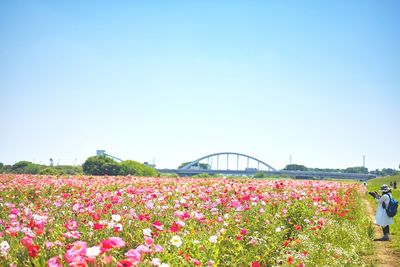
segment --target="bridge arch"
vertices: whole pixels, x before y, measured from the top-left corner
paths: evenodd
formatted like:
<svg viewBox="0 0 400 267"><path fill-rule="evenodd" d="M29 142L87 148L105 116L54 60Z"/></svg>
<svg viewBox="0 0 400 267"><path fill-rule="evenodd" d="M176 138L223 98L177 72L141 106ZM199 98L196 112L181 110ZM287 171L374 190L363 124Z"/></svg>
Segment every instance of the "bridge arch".
<svg viewBox="0 0 400 267"><path fill-rule="evenodd" d="M222 155L227 155L229 158L229 155L234 155L244 157L248 159L251 159L255 161L259 164L266 166L269 170L276 171L278 171L270 165L256 158L245 154L233 152L220 152L218 153L210 154L197 159L179 169L180 170L187 170L194 166L198 164L203 160L209 158Z"/></svg>

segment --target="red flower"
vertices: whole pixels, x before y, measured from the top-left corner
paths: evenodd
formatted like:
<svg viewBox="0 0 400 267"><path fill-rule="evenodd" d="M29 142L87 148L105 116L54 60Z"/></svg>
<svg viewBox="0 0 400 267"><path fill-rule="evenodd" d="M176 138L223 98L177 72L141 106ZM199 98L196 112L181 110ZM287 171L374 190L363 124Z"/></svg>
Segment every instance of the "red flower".
<svg viewBox="0 0 400 267"><path fill-rule="evenodd" d="M94 221L97 221L101 219L99 218L101 218L99 214L95 213L96 214L92 214L92 217Z"/></svg>
<svg viewBox="0 0 400 267"><path fill-rule="evenodd" d="M117 263L117 267L130 267L135 265L130 261L126 259L124 260L122 260Z"/></svg>
<svg viewBox="0 0 400 267"><path fill-rule="evenodd" d="M290 265L292 265L294 263L294 259L293 256L289 256L287 259L287 263Z"/></svg>
<svg viewBox="0 0 400 267"><path fill-rule="evenodd" d="M174 221L170 228L170 231L173 232L178 232L181 228L181 226L175 222Z"/></svg>
<svg viewBox="0 0 400 267"><path fill-rule="evenodd" d="M302 227L298 225L295 224L294 227L296 231L297 231L301 230Z"/></svg>
<svg viewBox="0 0 400 267"><path fill-rule="evenodd" d="M104 226L104 225L96 223L94 223L93 226L94 229L97 230L101 230Z"/></svg>
<svg viewBox="0 0 400 267"><path fill-rule="evenodd" d="M257 261L255 261L251 263L251 267L260 267L261 266L259 262Z"/></svg>
<svg viewBox="0 0 400 267"><path fill-rule="evenodd" d="M35 258L37 257L40 250L40 247L36 245L29 245L28 248L28 253L30 257Z"/></svg>

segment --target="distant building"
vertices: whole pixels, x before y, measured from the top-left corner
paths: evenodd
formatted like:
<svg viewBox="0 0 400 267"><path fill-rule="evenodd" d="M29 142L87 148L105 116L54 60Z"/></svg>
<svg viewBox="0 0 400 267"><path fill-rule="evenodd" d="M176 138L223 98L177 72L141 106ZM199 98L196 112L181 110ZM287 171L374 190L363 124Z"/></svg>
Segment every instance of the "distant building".
<svg viewBox="0 0 400 267"><path fill-rule="evenodd" d="M104 150L97 150L96 153L97 156L105 156L105 152L107 151Z"/></svg>

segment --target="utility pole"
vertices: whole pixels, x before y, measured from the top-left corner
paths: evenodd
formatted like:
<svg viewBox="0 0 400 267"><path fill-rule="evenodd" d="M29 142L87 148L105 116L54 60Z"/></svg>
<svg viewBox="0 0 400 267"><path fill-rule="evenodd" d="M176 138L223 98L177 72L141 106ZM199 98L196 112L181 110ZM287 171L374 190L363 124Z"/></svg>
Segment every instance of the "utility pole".
<svg viewBox="0 0 400 267"><path fill-rule="evenodd" d="M363 166L365 169L365 155L363 155Z"/></svg>

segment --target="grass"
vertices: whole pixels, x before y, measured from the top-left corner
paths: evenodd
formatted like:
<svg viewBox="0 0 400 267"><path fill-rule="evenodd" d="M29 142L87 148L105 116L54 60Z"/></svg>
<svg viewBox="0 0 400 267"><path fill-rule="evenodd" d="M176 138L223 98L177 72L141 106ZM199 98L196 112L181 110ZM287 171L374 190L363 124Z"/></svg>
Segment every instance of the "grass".
<svg viewBox="0 0 400 267"><path fill-rule="evenodd" d="M396 175L398 176L391 176L381 177L369 180L368 183L367 187L368 191L378 191L379 193L379 190L382 184L386 184L390 186L390 182L393 181L392 182L396 181L397 183L397 189L392 189L392 195L395 199L400 200L400 188L399 190L400 182L400 175ZM394 218L394 222L390 227L390 237L391 239L390 244L396 251L396 252L400 253L400 216L398 213ZM376 203L371 196L367 195L368 200L376 206Z"/></svg>

